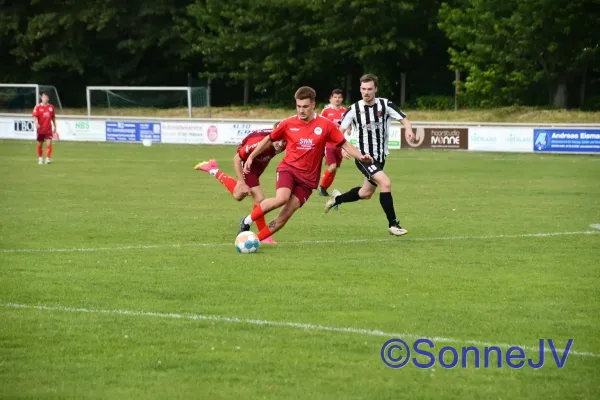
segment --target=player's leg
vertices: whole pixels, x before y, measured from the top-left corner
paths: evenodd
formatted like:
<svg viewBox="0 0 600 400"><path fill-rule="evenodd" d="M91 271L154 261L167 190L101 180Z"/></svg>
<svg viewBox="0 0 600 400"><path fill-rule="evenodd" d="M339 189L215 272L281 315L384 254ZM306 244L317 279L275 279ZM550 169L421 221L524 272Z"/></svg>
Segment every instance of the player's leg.
<svg viewBox="0 0 600 400"><path fill-rule="evenodd" d="M43 149L44 137L40 137L42 136L38 134L37 137L37 144L38 164L43 164Z"/></svg>
<svg viewBox="0 0 600 400"><path fill-rule="evenodd" d="M274 209L282 207L289 199L291 195L294 181L290 172L285 171L277 172L276 194L274 198L268 198L263 200L258 207L254 207L251 214L241 219L240 224L240 229L238 233L249 230L252 223L256 221Z"/></svg>
<svg viewBox="0 0 600 400"><path fill-rule="evenodd" d="M47 136L45 141L46 143L46 159L45 163L48 164L52 163L51 162L52 146L52 141L51 134L48 138Z"/></svg>
<svg viewBox="0 0 600 400"><path fill-rule="evenodd" d="M372 176L371 180L378 184L380 188L380 204L388 220L388 230L391 235L401 236L408 233L406 229L402 228L396 216L391 189L391 179L381 170L376 173Z"/></svg>
<svg viewBox="0 0 600 400"><path fill-rule="evenodd" d="M360 200L366 200L370 199L376 189L377 185L371 178L377 172L381 170L377 164L364 163L357 160L355 162L357 167L365 177L365 180L362 186L358 186L351 189L343 194L336 190L333 191L331 198L326 203L324 211L327 213L332 207L337 209L340 204L354 202Z"/></svg>
<svg viewBox="0 0 600 400"><path fill-rule="evenodd" d="M342 155L341 148L325 148L325 160L327 167L325 171L319 186L318 191L321 196L329 196L327 191L333 182L337 169L341 163Z"/></svg>
<svg viewBox="0 0 600 400"><path fill-rule="evenodd" d="M283 207L277 217L267 225L267 227L259 232L258 235L259 240L268 237L283 228L288 221L295 212L304 205L312 193L312 189L306 187L301 185L295 185L295 186L289 199Z"/></svg>
<svg viewBox="0 0 600 400"><path fill-rule="evenodd" d="M217 161L213 159L209 160L198 163L195 167L196 170L204 171L213 176L226 187L227 190L232 194L235 199L239 201L243 199L246 196L239 191L235 191L237 183L236 179L226 174L219 169Z"/></svg>
<svg viewBox="0 0 600 400"><path fill-rule="evenodd" d="M266 238L270 237L279 230L283 228L287 222L295 212L297 210L301 207L301 202L295 195L291 195L289 199L284 205L275 219L270 222L266 227L258 232L258 239L262 241Z"/></svg>
<svg viewBox="0 0 600 400"><path fill-rule="evenodd" d="M265 198L263 191L260 185L255 185L257 186L251 187L251 195L254 201L254 206L253 210L260 206L261 203ZM258 232L262 230L266 227L266 223L264 215L263 215L255 221ZM278 244L271 236L261 241L263 242L261 243Z"/></svg>

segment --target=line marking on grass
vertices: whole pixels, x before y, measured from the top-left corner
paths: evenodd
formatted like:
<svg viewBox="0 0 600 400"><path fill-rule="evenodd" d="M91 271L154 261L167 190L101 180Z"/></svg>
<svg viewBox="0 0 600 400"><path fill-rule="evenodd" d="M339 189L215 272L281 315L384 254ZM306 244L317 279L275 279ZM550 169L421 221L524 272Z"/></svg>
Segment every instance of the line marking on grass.
<svg viewBox="0 0 600 400"><path fill-rule="evenodd" d="M574 235L589 235L600 234L600 230L590 230L588 231L561 232L502 235L466 236L433 237L411 238L404 237L400 238L362 239L340 239L307 240L283 242L276 246L282 245L287 246L311 244L323 244L338 243L342 244L361 243L391 242L404 241L441 241L464 240L482 240L512 238L535 238L559 236ZM196 247L215 247L234 246L233 241L230 243L193 243L134 245L107 247L65 248L41 248L19 249L0 249L0 253L49 253L72 252L93 252L110 251L139 250L169 248Z"/></svg>
<svg viewBox="0 0 600 400"><path fill-rule="evenodd" d="M591 228L595 229L600 230L600 224L590 224L590 228Z"/></svg>
<svg viewBox="0 0 600 400"><path fill-rule="evenodd" d="M33 305L14 303L0 303L0 307L16 309L29 309L45 311L53 311L79 313L133 316L200 321L208 321L254 325L295 328L316 331L323 331L395 338L406 339L415 339L426 338L434 342L453 343L486 347L496 346L500 348L520 347L524 350L539 351L539 347L528 346L500 343L494 343L475 340L466 340L444 337L418 335L410 333L391 333L378 330L365 329L350 327L338 327L294 322L261 320L232 317L191 314L167 313L117 309L92 309L75 307L59 306ZM600 354L578 351L568 351L573 355L599 358ZM555 349L557 354L565 353L559 349ZM550 353L551 349L544 348L546 353Z"/></svg>

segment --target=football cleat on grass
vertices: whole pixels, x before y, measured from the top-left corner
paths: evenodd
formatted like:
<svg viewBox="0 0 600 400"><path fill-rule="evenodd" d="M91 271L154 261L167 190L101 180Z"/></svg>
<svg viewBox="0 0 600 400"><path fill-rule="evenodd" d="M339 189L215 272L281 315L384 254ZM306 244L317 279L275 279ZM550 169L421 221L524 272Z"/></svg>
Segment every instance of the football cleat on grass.
<svg viewBox="0 0 600 400"><path fill-rule="evenodd" d="M336 189L334 189L332 193L331 198L327 201L325 205L324 212L327 213L331 208L335 208L337 210L339 205L336 204L336 197L342 194Z"/></svg>

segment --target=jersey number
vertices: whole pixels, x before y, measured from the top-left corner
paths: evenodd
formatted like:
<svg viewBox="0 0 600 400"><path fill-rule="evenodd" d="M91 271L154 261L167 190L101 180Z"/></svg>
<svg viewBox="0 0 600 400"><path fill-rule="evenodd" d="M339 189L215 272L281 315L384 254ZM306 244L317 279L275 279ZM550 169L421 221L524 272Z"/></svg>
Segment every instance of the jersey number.
<svg viewBox="0 0 600 400"><path fill-rule="evenodd" d="M373 172L377 170L377 167L374 165L369 165L371 166L367 167L367 170L372 173Z"/></svg>

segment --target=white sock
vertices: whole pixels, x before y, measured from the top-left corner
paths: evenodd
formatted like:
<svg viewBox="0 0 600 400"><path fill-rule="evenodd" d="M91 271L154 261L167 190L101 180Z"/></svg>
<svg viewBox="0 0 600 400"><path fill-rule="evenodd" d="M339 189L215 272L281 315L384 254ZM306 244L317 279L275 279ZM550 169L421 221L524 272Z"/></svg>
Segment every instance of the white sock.
<svg viewBox="0 0 600 400"><path fill-rule="evenodd" d="M213 176L217 176L216 175L219 171L219 169L211 169L210 171L209 169L209 174Z"/></svg>
<svg viewBox="0 0 600 400"><path fill-rule="evenodd" d="M244 223L247 225L251 225L253 222L250 215L249 215L244 219Z"/></svg>

